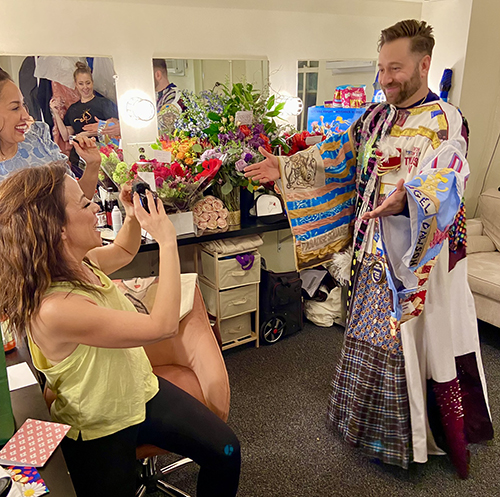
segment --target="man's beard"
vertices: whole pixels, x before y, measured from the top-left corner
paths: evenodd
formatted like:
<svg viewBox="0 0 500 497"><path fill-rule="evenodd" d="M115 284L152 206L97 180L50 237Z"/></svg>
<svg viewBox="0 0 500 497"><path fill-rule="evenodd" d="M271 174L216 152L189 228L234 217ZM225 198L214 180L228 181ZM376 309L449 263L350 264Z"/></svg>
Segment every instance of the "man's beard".
<svg viewBox="0 0 500 497"><path fill-rule="evenodd" d="M387 87L382 88L388 102L396 106L401 104L409 99L421 88L422 84L420 78L420 73L418 65L417 65L411 77L408 81L401 83L394 83ZM399 87L400 90L396 96L395 94L396 99L391 103L385 90L393 87Z"/></svg>

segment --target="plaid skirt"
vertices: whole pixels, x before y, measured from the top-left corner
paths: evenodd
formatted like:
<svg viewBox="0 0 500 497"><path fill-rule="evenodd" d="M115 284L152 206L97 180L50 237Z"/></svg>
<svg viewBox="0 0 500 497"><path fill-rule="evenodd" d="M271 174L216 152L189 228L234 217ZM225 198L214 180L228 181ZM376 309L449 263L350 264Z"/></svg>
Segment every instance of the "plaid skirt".
<svg viewBox="0 0 500 497"><path fill-rule="evenodd" d="M343 349L332 383L332 393L329 400L327 423L330 428L338 430L346 441L353 446L361 448L364 452L386 463L408 468L411 457L411 438L410 415L404 362L399 328L395 335L390 332L390 311L392 299L386 279L377 283L371 278L371 270L374 263L378 261L384 263L382 259L374 255L366 254L357 275L351 306L351 316L347 327Z"/></svg>

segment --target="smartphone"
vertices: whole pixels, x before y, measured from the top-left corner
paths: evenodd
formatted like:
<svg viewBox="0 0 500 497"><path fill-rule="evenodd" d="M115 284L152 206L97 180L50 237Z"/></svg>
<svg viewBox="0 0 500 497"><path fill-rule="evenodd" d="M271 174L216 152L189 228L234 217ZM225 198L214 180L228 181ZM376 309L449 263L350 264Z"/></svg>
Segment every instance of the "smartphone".
<svg viewBox="0 0 500 497"><path fill-rule="evenodd" d="M78 143L80 146L80 142L76 139L75 135L70 135L69 138L69 143L70 145L74 142Z"/></svg>
<svg viewBox="0 0 500 497"><path fill-rule="evenodd" d="M134 193L138 193L142 207L150 214L146 192L148 189L152 193L154 198L155 202L157 197L156 192L152 192L148 184L144 182L137 182L132 185L132 201Z"/></svg>

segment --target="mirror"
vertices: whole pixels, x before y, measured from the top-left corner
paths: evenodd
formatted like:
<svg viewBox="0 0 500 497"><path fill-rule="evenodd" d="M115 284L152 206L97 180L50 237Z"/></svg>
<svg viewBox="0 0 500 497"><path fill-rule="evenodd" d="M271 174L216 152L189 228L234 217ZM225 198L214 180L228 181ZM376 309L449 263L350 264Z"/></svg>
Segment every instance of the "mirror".
<svg viewBox="0 0 500 497"><path fill-rule="evenodd" d="M297 95L304 102L304 111L298 119L297 127L300 131L305 130L312 131L312 122L320 122L319 117L323 116L324 124L332 125L329 114L335 115L335 111L328 108L324 109L325 102L333 102L336 88L340 86L349 85L356 87L365 87L366 102L371 102L374 92L373 85L377 72L376 60L331 60L323 59L321 60L299 60L297 66ZM346 109L346 114L356 114L356 110ZM316 112L308 110L313 106L317 107Z"/></svg>
<svg viewBox="0 0 500 497"><path fill-rule="evenodd" d="M230 85L237 82L245 81L253 84L255 88L262 89L268 82L269 77L268 60L219 60L185 59L164 59L167 67L169 81L177 86L180 90L188 90L195 93L199 93L204 90L211 90L217 82Z"/></svg>
<svg viewBox="0 0 500 497"><path fill-rule="evenodd" d="M0 56L0 66L9 73L23 94L25 103L32 118L36 121L43 121L49 125L53 139L63 153L69 156L73 165L77 166L78 158L70 142L70 136L83 132L95 137L102 142L109 139L117 140L119 133L119 117L116 103L117 99L115 84L113 62L111 58L99 57L19 56ZM76 63L80 64L76 85L73 75L77 68ZM102 130L114 127L107 135Z"/></svg>

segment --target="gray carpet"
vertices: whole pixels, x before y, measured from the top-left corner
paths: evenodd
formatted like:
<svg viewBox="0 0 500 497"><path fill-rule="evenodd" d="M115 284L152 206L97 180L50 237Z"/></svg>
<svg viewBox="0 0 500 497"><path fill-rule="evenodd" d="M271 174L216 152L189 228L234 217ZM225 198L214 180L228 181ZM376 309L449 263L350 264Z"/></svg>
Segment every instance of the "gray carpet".
<svg viewBox="0 0 500 497"><path fill-rule="evenodd" d="M325 427L326 408L332 374L342 343L342 327L320 328L307 322L303 331L286 338L272 346L258 348L245 346L224 352L231 385L232 399L229 423L239 437L242 448L242 472L238 497L300 497L347 496L351 497L462 496L492 497L500 495L500 446L497 440L487 444L470 446L472 458L469 480L459 480L448 458L435 456L426 464L412 464L408 471L395 467L380 464L347 445ZM490 403L494 424L500 413L500 330L481 324L481 335L483 358L489 390ZM192 465L169 477L169 481L195 496L197 467Z"/></svg>

